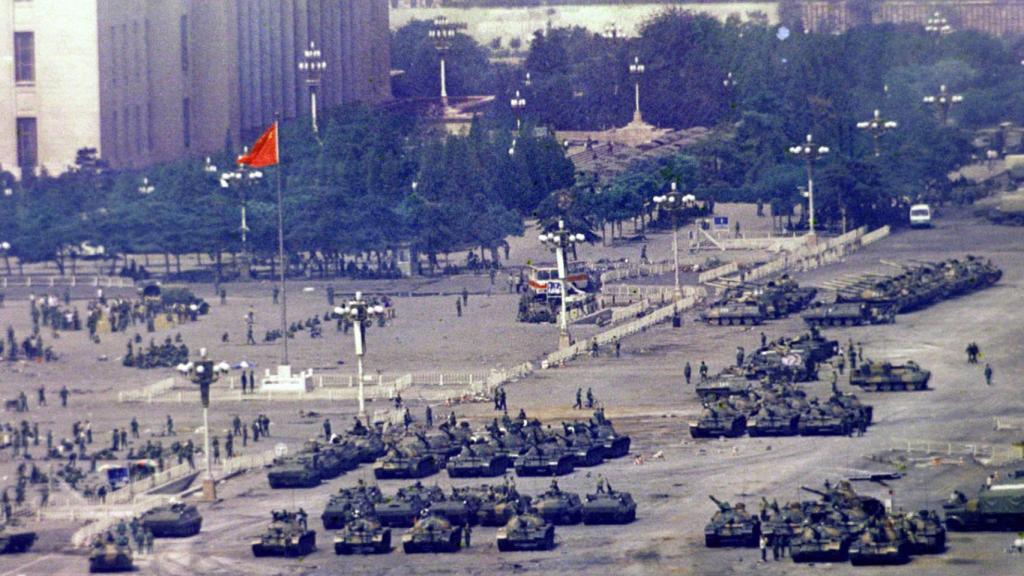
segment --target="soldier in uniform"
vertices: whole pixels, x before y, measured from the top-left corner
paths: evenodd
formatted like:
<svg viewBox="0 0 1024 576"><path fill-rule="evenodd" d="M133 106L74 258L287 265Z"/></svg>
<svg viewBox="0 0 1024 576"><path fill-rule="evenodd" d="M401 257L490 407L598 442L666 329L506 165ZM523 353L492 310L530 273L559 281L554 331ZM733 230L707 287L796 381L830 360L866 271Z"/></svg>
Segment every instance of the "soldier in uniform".
<svg viewBox="0 0 1024 576"><path fill-rule="evenodd" d="M690 363L687 361L684 368L684 375L687 386L691 384L692 369Z"/></svg>
<svg viewBox="0 0 1024 576"><path fill-rule="evenodd" d="M699 369L699 373L702 381L707 379L708 372L708 368L705 362L702 359Z"/></svg>
<svg viewBox="0 0 1024 576"><path fill-rule="evenodd" d="M575 404L573 405L573 409L582 409L582 389L578 388L576 392L575 399Z"/></svg>

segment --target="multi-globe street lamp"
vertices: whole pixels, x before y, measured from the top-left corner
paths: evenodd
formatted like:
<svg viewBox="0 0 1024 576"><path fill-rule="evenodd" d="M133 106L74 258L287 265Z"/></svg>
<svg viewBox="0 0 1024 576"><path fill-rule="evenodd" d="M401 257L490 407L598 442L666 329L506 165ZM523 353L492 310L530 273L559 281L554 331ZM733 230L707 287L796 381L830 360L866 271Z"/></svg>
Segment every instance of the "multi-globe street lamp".
<svg viewBox="0 0 1024 576"><path fill-rule="evenodd" d="M670 192L653 197L653 201L657 206L659 211L665 211L670 215L673 234L674 287L674 300L680 300L682 296L679 273L679 259L677 218L680 212L685 208L691 205L694 199L689 195L684 195L677 190L677 183L672 181Z"/></svg>
<svg viewBox="0 0 1024 576"><path fill-rule="evenodd" d="M808 236L813 239L816 233L815 228L814 194L813 181L813 166L815 161L821 157L829 153L829 147L816 145L811 134L807 134L805 142L801 144L795 145L789 148L790 153L805 160L806 164L808 182L807 187L809 219L808 221L809 225Z"/></svg>
<svg viewBox="0 0 1024 576"><path fill-rule="evenodd" d="M952 105L963 101L963 96L958 94L953 94L949 93L946 85L942 83L937 94L925 96L922 101L927 104L934 104L939 112L941 123L943 126L947 125L949 112Z"/></svg>
<svg viewBox="0 0 1024 576"><path fill-rule="evenodd" d="M203 489L204 499L211 501L216 500L216 485L212 470L212 457L210 443L209 409L211 385L230 370L230 366L225 362L216 363L208 359L206 348L201 348L199 359L177 366L177 370L186 376L191 381L199 386L201 403L203 411L204 441L204 446L206 477L203 482Z"/></svg>
<svg viewBox="0 0 1024 576"><path fill-rule="evenodd" d="M433 40L440 57L440 95L446 106L448 97L446 83L446 57L452 46L453 42L458 30L464 27L465 25L451 22L444 16L439 16L434 19L432 29L428 32L429 37Z"/></svg>
<svg viewBox="0 0 1024 576"><path fill-rule="evenodd" d="M149 181L148 177L144 177L141 184L137 189L140 194L149 196L148 195L152 194L156 190L154 186Z"/></svg>
<svg viewBox="0 0 1024 576"><path fill-rule="evenodd" d="M858 122L857 128L869 132L873 140L874 148L874 156L880 157L880 138L886 133L898 127L898 123L893 120L889 120L885 119L880 116L880 110L876 109L873 112L873 116L870 120Z"/></svg>
<svg viewBox="0 0 1024 576"><path fill-rule="evenodd" d="M568 291L567 280L566 250L575 244L585 242L585 235L581 233L575 233L565 229L564 221L560 219L556 230L539 235L539 240L555 252L558 272L560 307L560 318L559 347L564 348L572 345L568 327L567 302ZM549 288L548 295L553 292Z"/></svg>
<svg viewBox="0 0 1024 576"><path fill-rule="evenodd" d="M948 21L940 12L934 12L932 16L927 19L924 28L926 32L933 34L939 37L950 34L953 30Z"/></svg>
<svg viewBox="0 0 1024 576"><path fill-rule="evenodd" d="M303 51L303 59L298 62L298 69L306 75L306 82L309 92L312 127L314 134L318 134L318 104L317 99L323 72L327 69L327 64L323 57L320 49L316 47L315 42L310 41L309 48Z"/></svg>
<svg viewBox="0 0 1024 576"><path fill-rule="evenodd" d="M510 105L515 117L517 134L521 129L521 117L526 105L526 99L521 94L520 90L516 89L514 96L510 100Z"/></svg>
<svg viewBox="0 0 1024 576"><path fill-rule="evenodd" d="M241 260L242 278L248 278L250 273L250 261L248 249L247 236L250 229L247 224L247 198L248 187L257 183L263 178L263 171L250 169L244 164L233 170L222 172L219 177L220 186L225 189L237 188L240 197L241 211L240 231L241 237ZM208 156L203 170L209 174L216 174L218 169ZM243 150L243 155L248 153L248 146Z"/></svg>
<svg viewBox="0 0 1024 576"><path fill-rule="evenodd" d="M642 118L640 110L640 80L645 71L645 65L641 63L638 56L634 56L634 60L629 66L629 72L632 77L634 77L635 98L634 122L642 122Z"/></svg>
<svg viewBox="0 0 1024 576"><path fill-rule="evenodd" d="M364 377L363 358L366 349L365 334L364 330L374 318L384 314L385 308L379 304L371 304L362 297L362 293L357 291L353 300L346 302L344 306L339 306L334 309L335 314L348 320L352 323L357 361L358 386L357 390L358 406L358 416L360 420L366 421L364 389Z"/></svg>

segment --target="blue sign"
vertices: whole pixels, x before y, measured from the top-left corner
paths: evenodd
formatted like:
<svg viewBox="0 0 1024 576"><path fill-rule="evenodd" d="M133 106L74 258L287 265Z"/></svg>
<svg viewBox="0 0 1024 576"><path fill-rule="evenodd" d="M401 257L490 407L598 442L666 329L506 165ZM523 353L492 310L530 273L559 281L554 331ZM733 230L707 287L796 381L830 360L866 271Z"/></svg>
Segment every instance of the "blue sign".
<svg viewBox="0 0 1024 576"><path fill-rule="evenodd" d="M716 229L728 229L729 225L729 220L727 216L713 216L713 224Z"/></svg>

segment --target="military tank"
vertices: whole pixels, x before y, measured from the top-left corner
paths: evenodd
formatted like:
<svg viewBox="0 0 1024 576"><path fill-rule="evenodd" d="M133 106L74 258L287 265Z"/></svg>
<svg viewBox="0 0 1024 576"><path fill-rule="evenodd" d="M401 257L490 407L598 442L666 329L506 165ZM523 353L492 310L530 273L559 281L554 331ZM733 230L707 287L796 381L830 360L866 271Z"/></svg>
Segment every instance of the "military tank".
<svg viewBox="0 0 1024 576"><path fill-rule="evenodd" d="M696 392L703 402L711 402L737 395L748 395L756 383L751 381L744 370L737 368L731 368L720 373L699 381L696 386Z"/></svg>
<svg viewBox="0 0 1024 576"><path fill-rule="evenodd" d="M97 536L92 543L89 555L89 573L98 573L131 572L134 568L133 553L127 537L123 536L114 537L109 531L105 536Z"/></svg>
<svg viewBox="0 0 1024 576"><path fill-rule="evenodd" d="M553 443L544 443L543 445L535 444L531 446L516 459L515 469L518 476L557 476L573 473L575 456Z"/></svg>
<svg viewBox="0 0 1024 576"><path fill-rule="evenodd" d="M150 531L154 537L183 537L196 535L201 531L202 517L195 506L182 503L175 503L168 505L156 507L144 513L140 518L141 526Z"/></svg>
<svg viewBox="0 0 1024 576"><path fill-rule="evenodd" d="M313 552L316 547L316 532L308 528L305 515L284 510L272 512L272 520L263 534L252 542L252 550L255 557L277 556L296 557L304 556Z"/></svg>
<svg viewBox="0 0 1024 576"><path fill-rule="evenodd" d="M574 467L590 467L600 465L605 459L605 447L603 442L597 441L590 436L589 432L584 429L579 430L568 424L564 424L564 434L554 434L554 441L560 446L562 450L572 455L573 459L572 463Z"/></svg>
<svg viewBox="0 0 1024 576"><path fill-rule="evenodd" d="M626 456L629 452L631 444L631 440L630 436L618 433L615 429L611 421L605 417L603 408L598 408L594 413L593 417L589 423L581 423L588 425L593 437L603 442L605 449L605 458L613 459Z"/></svg>
<svg viewBox="0 0 1024 576"><path fill-rule="evenodd" d="M751 437L774 436L791 436L799 434L800 411L792 408L785 402L766 403L762 404L755 413L748 416L746 420L746 431Z"/></svg>
<svg viewBox="0 0 1024 576"><path fill-rule="evenodd" d="M856 423L856 414L851 410L833 403L820 403L814 398L800 415L798 430L801 435L849 435Z"/></svg>
<svg viewBox="0 0 1024 576"><path fill-rule="evenodd" d="M935 554L943 552L946 548L946 530L936 512L927 510L922 510L918 512L906 514L902 519L910 546L910 553L915 554Z"/></svg>
<svg viewBox="0 0 1024 576"><path fill-rule="evenodd" d="M833 326L856 326L893 323L895 319L895 305L885 302L839 302L831 304L822 304L812 307L802 315L803 320L811 327Z"/></svg>
<svg viewBox="0 0 1024 576"><path fill-rule="evenodd" d="M377 479L388 479L421 478L431 475L439 471L441 467L434 455L421 452L417 452L410 448L404 447L391 447L383 457L376 461L373 467L374 474Z"/></svg>
<svg viewBox="0 0 1024 576"><path fill-rule="evenodd" d="M457 552L461 549L462 535L463 528L450 522L439 515L428 513L418 520L413 527L402 536L403 548L406 554L419 553L448 553Z"/></svg>
<svg viewBox="0 0 1024 576"><path fill-rule="evenodd" d="M798 563L815 562L846 562L849 556L850 536L849 532L842 528L832 525L813 523L808 521L796 532L791 540L791 557L793 561Z"/></svg>
<svg viewBox="0 0 1024 576"><path fill-rule="evenodd" d="M555 545L555 526L547 521L543 516L533 512L529 511L511 518L506 525L498 529L496 537L497 548L500 552L534 550L552 550Z"/></svg>
<svg viewBox="0 0 1024 576"><path fill-rule="evenodd" d="M708 324L727 325L755 325L762 324L768 317L767 311L764 305L747 301L729 301L716 304L701 313L701 319Z"/></svg>
<svg viewBox="0 0 1024 576"><path fill-rule="evenodd" d="M873 522L862 531L859 536L852 541L848 551L851 563L856 566L867 565L896 565L908 563L911 557L910 551L911 547L904 531L890 517L881 522Z"/></svg>
<svg viewBox="0 0 1024 576"><path fill-rule="evenodd" d="M899 366L888 362L867 362L863 363L850 373L850 384L861 388L867 391L918 391L927 389L930 378L930 371L921 369L917 363L911 361Z"/></svg>
<svg viewBox="0 0 1024 576"><path fill-rule="evenodd" d="M357 515L368 516L374 514L375 505L383 500L383 496L378 486L368 486L361 482L358 486L351 488L343 488L336 494L331 495L321 517L325 529L333 530L343 528L347 521Z"/></svg>
<svg viewBox="0 0 1024 576"><path fill-rule="evenodd" d="M459 453L448 460L446 467L449 477L453 478L472 477L491 477L503 475L512 464L512 459L507 452L501 451L496 447L485 443L465 444Z"/></svg>
<svg viewBox="0 0 1024 576"><path fill-rule="evenodd" d="M756 515L752 515L747 512L744 504L740 503L733 506L710 495L710 499L717 505L718 509L704 529L706 547L714 548L719 547L758 547L761 530L760 521Z"/></svg>
<svg viewBox="0 0 1024 576"><path fill-rule="evenodd" d="M272 466L267 475L269 484L272 489L301 488L309 488L318 486L322 480L320 468L317 461L317 454L300 453L278 459Z"/></svg>
<svg viewBox="0 0 1024 576"><path fill-rule="evenodd" d="M746 431L746 415L724 402L719 402L714 405L706 405L697 421L690 421L689 430L692 437L697 438L738 437L743 435Z"/></svg>
<svg viewBox="0 0 1024 576"><path fill-rule="evenodd" d="M37 533L30 531L23 531L19 532L11 531L7 525L0 525L0 554L24 553L28 551L33 545L37 537Z"/></svg>
<svg viewBox="0 0 1024 576"><path fill-rule="evenodd" d="M413 526L417 518L435 502L443 501L444 497L443 491L438 486L426 486L418 481L413 485L400 488L394 497L387 497L375 505L376 517L386 527L406 527Z"/></svg>
<svg viewBox="0 0 1024 576"><path fill-rule="evenodd" d="M629 492L616 491L611 488L610 484L606 484L606 488L602 490L600 485L595 493L587 494L583 503L582 516L583 523L587 525L608 524L627 524L633 522L636 517L636 504Z"/></svg>
<svg viewBox="0 0 1024 576"><path fill-rule="evenodd" d="M358 451L360 463L372 463L378 458L382 456L386 453L387 447L381 435L375 431L362 426L350 432L341 438L336 438L337 442L344 445L349 445L353 447Z"/></svg>
<svg viewBox="0 0 1024 576"><path fill-rule="evenodd" d="M363 457L361 449L351 444L320 443L316 441L307 441L307 450L318 454L318 464L321 470L321 477L325 480L333 479L351 470L355 469L362 463Z"/></svg>
<svg viewBox="0 0 1024 576"><path fill-rule="evenodd" d="M478 488L472 487L459 488L454 486L451 493L445 496L442 500L433 502L429 508L432 512L441 516L454 524L463 526L476 523L481 500L482 491Z"/></svg>
<svg viewBox="0 0 1024 576"><path fill-rule="evenodd" d="M582 521L583 504L578 494L561 490L556 481L553 480L550 489L532 499L533 509L547 522L558 525L568 525L577 524Z"/></svg>
<svg viewBox="0 0 1024 576"><path fill-rule="evenodd" d="M334 550L337 555L366 554L385 554L391 552L391 530L381 524L373 514L365 515L356 513L345 525L334 539Z"/></svg>
<svg viewBox="0 0 1024 576"><path fill-rule="evenodd" d="M481 494L480 505L477 511L477 522L483 526L503 526L515 515L526 511L531 503L531 498L518 492L515 487L507 484L481 486Z"/></svg>

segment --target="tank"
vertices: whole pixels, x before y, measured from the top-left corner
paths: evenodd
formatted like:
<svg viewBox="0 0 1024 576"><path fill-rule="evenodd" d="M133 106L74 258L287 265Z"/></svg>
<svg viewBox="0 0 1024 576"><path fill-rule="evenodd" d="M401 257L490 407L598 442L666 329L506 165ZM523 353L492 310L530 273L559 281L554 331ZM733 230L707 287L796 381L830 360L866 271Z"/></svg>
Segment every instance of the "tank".
<svg viewBox="0 0 1024 576"><path fill-rule="evenodd" d="M590 467L599 465L605 460L605 448L602 442L594 440L584 428L579 433L572 425L564 424L564 434L555 436L555 440L563 450L573 455L573 467Z"/></svg>
<svg viewBox="0 0 1024 576"><path fill-rule="evenodd" d="M937 554L946 550L946 531L936 511L922 510L918 512L906 514L901 518L904 530L906 532L912 554Z"/></svg>
<svg viewBox="0 0 1024 576"><path fill-rule="evenodd" d="M918 391L927 389L931 371L921 369L919 365L912 361L902 365L893 364L889 362L866 362L859 365L850 375L850 384L861 388L867 391Z"/></svg>
<svg viewBox="0 0 1024 576"><path fill-rule="evenodd" d="M603 408L598 408L594 413L593 417L589 423L580 423L588 426L593 437L600 440L603 444L605 448L605 452L604 457L611 459L623 457L628 454L631 444L631 438L627 435L619 434L615 429L611 421L605 417Z"/></svg>
<svg viewBox="0 0 1024 576"><path fill-rule="evenodd" d="M113 534L108 532L105 536L97 536L93 541L89 555L89 573L98 573L129 572L134 569L133 554L127 537L123 536L115 538Z"/></svg>
<svg viewBox="0 0 1024 576"><path fill-rule="evenodd" d="M746 416L733 408L725 402L720 402L715 405L705 406L698 420L689 422L689 430L692 438L740 437L746 432Z"/></svg>
<svg viewBox="0 0 1024 576"><path fill-rule="evenodd" d="M252 550L255 557L275 556L296 557L304 556L313 552L316 547L316 532L308 528L304 515L283 510L272 512L272 520L263 534L252 542Z"/></svg>
<svg viewBox="0 0 1024 576"><path fill-rule="evenodd" d="M486 526L504 526L510 518L527 510L531 503L530 497L519 493L513 485L503 484L499 485L481 485L481 493L480 504L477 514L478 525Z"/></svg>
<svg viewBox="0 0 1024 576"><path fill-rule="evenodd" d="M515 471L518 476L557 476L573 473L575 456L555 445L550 443L545 443L541 445L532 445L516 459Z"/></svg>
<svg viewBox="0 0 1024 576"><path fill-rule="evenodd" d="M783 401L762 404L755 413L747 417L746 424L747 433L752 437L775 436L791 436L799 434L799 426L800 412Z"/></svg>
<svg viewBox="0 0 1024 576"><path fill-rule="evenodd" d="M431 512L440 515L452 523L462 526L476 523L481 499L481 492L479 488L469 487L463 488L453 487L451 493L445 496L443 500L433 502L430 508Z"/></svg>
<svg viewBox="0 0 1024 576"><path fill-rule="evenodd" d="M444 494L438 486L426 486L417 481L414 485L400 488L394 497L387 497L375 506L377 518L384 526L393 527L408 527L413 526L417 518L434 503L444 499Z"/></svg>
<svg viewBox="0 0 1024 576"><path fill-rule="evenodd" d="M19 532L11 531L7 525L0 525L0 554L23 553L28 551L33 545L37 537L36 532L26 531Z"/></svg>
<svg viewBox="0 0 1024 576"><path fill-rule="evenodd" d="M268 481L271 489L300 488L311 488L319 485L322 478L315 454L300 453L295 455L283 457L277 460L268 472Z"/></svg>
<svg viewBox="0 0 1024 576"><path fill-rule="evenodd" d="M512 464L512 458L505 452L489 444L465 444L459 453L448 460L446 467L449 477L453 478L476 477L491 477L503 475Z"/></svg>
<svg viewBox="0 0 1024 576"><path fill-rule="evenodd" d="M887 303L845 302L839 302L831 304L821 304L810 309L802 315L803 320L810 326L814 327L829 326L858 326L870 324L884 324L893 322L895 318L894 307Z"/></svg>
<svg viewBox="0 0 1024 576"><path fill-rule="evenodd" d="M755 385L746 375L745 371L737 368L731 368L727 370L697 382L696 392L702 401L710 402L736 395L748 395Z"/></svg>
<svg viewBox="0 0 1024 576"><path fill-rule="evenodd" d="M499 552L534 550L550 550L554 548L555 527L539 514L531 512L527 512L512 517L506 525L497 530L496 541Z"/></svg>
<svg viewBox="0 0 1024 576"><path fill-rule="evenodd" d="M627 524L633 522L636 517L636 504L629 492L614 491L609 484L604 492L600 490L591 494L587 494L583 506L582 515L583 523L587 525L608 524Z"/></svg>
<svg viewBox="0 0 1024 576"><path fill-rule="evenodd" d="M847 531L838 527L824 524L813 524L808 522L804 524L800 530L796 532L791 540L791 557L796 563L817 562L846 562L849 556L850 535Z"/></svg>
<svg viewBox="0 0 1024 576"><path fill-rule="evenodd" d="M383 457L376 461L373 467L375 478L383 479L422 478L434 474L440 470L439 462L433 455L414 451L406 447L392 447Z"/></svg>
<svg viewBox="0 0 1024 576"><path fill-rule="evenodd" d="M439 515L428 513L417 521L414 526L402 536L403 548L406 554L419 553L448 553L457 552L461 549L462 535L462 527L451 523Z"/></svg>
<svg viewBox="0 0 1024 576"><path fill-rule="evenodd" d="M904 564L910 561L910 545L903 530L890 518L880 522L873 522L861 532L859 536L852 541L848 552L851 563L856 566L865 565L893 565Z"/></svg>
<svg viewBox="0 0 1024 576"><path fill-rule="evenodd" d="M547 522L558 525L568 525L577 524L582 521L583 503L578 494L561 490L554 480L551 487L545 492L533 498L532 503L537 513Z"/></svg>
<svg viewBox="0 0 1024 576"><path fill-rule="evenodd" d="M320 467L322 478L326 480L335 478L348 471L356 469L363 460L362 452L357 446L350 444L338 444L314 442L316 446L315 452L319 454L318 463ZM307 442L307 448L311 443Z"/></svg>
<svg viewBox="0 0 1024 576"><path fill-rule="evenodd" d="M383 497L378 487L361 484L353 488L342 488L337 494L331 495L321 517L325 529L334 530L344 527L346 523L357 514L365 516L372 515L375 509L375 505L382 501Z"/></svg>
<svg viewBox="0 0 1024 576"><path fill-rule="evenodd" d="M829 403L818 403L816 398L801 412L798 427L800 435L850 435L857 420L856 412L841 406Z"/></svg>
<svg viewBox="0 0 1024 576"><path fill-rule="evenodd" d="M764 305L748 302L730 301L716 304L701 313L701 317L707 324L728 325L753 325L762 324L768 316L767 311Z"/></svg>
<svg viewBox="0 0 1024 576"><path fill-rule="evenodd" d="M150 531L154 537L184 537L199 534L202 523L202 517L195 506L182 503L175 503L170 505L160 506L144 513L140 518L141 526Z"/></svg>
<svg viewBox="0 0 1024 576"><path fill-rule="evenodd" d="M373 514L365 515L356 513L336 536L334 540L334 550L337 555L366 554L385 554L391 552L391 530L381 524Z"/></svg>
<svg viewBox="0 0 1024 576"><path fill-rule="evenodd" d="M710 499L717 505L718 509L704 529L705 539L705 545L712 548L719 547L758 547L761 530L761 524L757 516L749 514L742 503L733 506L728 503L709 495Z"/></svg>
<svg viewBox="0 0 1024 576"><path fill-rule="evenodd" d="M1024 530L1024 479L1021 475L1002 482L996 482L989 488L983 488L974 498L968 499L962 492L956 491L943 506L946 528L951 531L993 531Z"/></svg>
<svg viewBox="0 0 1024 576"><path fill-rule="evenodd" d="M380 434L363 427L356 432L350 432L343 438L338 440L339 443L353 447L358 451L360 463L372 463L378 458L382 456L386 453L386 446Z"/></svg>

